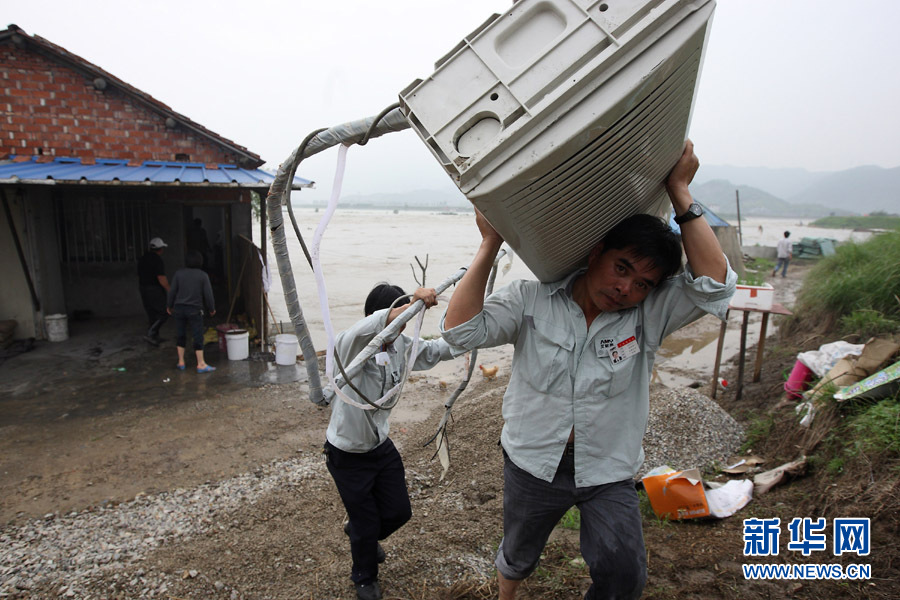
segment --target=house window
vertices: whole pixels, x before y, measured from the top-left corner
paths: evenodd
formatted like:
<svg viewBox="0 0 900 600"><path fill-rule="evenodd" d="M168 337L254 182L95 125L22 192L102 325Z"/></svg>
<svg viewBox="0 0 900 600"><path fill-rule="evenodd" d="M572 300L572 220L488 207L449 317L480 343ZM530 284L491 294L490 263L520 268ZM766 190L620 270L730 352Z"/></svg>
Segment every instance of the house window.
<svg viewBox="0 0 900 600"><path fill-rule="evenodd" d="M106 197L101 194L57 197L56 205L60 253L63 263L74 264L99 264L134 263L149 243L149 202L145 200L128 200Z"/></svg>

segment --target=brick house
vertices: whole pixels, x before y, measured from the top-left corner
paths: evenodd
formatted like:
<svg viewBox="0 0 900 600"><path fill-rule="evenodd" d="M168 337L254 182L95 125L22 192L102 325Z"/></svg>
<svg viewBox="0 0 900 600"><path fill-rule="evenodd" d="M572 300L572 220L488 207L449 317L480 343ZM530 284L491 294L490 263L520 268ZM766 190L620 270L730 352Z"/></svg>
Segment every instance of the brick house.
<svg viewBox="0 0 900 600"><path fill-rule="evenodd" d="M137 289L135 263L153 237L161 237L168 245L164 257L169 278L182 265L192 223L199 218L208 236L207 267L216 288L217 301L227 308L232 297L253 298L257 290L238 294L238 281L245 256L251 251L253 216L251 198L257 193L263 205L272 175L258 168L265 162L257 155L176 112L158 100L49 41L12 25L0 32L0 87L2 94L0 124L0 282L0 321L13 318L18 324L15 337L44 337L44 319L51 314L114 317L144 314ZM312 185L310 181L294 178L293 190ZM259 240L266 240L264 222L260 224ZM265 308L258 297L253 304Z"/></svg>

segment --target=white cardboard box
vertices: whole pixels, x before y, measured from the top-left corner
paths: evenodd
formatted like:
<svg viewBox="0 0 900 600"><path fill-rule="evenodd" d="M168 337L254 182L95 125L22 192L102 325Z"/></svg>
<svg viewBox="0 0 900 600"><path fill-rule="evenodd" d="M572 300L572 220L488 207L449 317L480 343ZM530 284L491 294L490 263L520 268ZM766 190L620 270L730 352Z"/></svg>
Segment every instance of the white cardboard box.
<svg viewBox="0 0 900 600"><path fill-rule="evenodd" d="M769 283L762 286L757 286L737 284L735 293L730 302L730 306L734 308L742 308L764 310L771 310L773 305L774 297L774 288Z"/></svg>

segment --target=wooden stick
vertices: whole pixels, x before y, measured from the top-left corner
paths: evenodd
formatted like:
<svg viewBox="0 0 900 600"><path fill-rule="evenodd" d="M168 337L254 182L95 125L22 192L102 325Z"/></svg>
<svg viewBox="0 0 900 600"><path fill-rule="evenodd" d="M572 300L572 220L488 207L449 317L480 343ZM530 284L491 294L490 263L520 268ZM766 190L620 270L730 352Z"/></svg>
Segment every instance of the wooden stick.
<svg viewBox="0 0 900 600"><path fill-rule="evenodd" d="M228 315L225 322L230 323L231 318L232 314L236 301L240 294L240 284L250 255L249 252L245 256L239 276L236 282L236 290L230 306Z"/></svg>
<svg viewBox="0 0 900 600"><path fill-rule="evenodd" d="M761 369L763 360L769 315L769 311L764 311L762 317L760 336L757 347L757 353L752 382L759 382L761 375Z"/></svg>
<svg viewBox="0 0 900 600"><path fill-rule="evenodd" d="M276 324L278 328L279 333L283 334L283 330L279 321L274 321L274 313L269 303L267 294L264 291L263 295L267 308L268 306L269 313L273 318L273 320Z"/></svg>
<svg viewBox="0 0 900 600"><path fill-rule="evenodd" d="M747 329L748 327L749 311L744 310L743 313L741 329L740 348L739 364L737 388L735 398L736 401L740 401L742 396L743 381L745 364L746 342Z"/></svg>
<svg viewBox="0 0 900 600"><path fill-rule="evenodd" d="M719 372L727 326L728 312L727 310L725 318L721 323L713 374L710 391L710 397L715 400L716 397Z"/></svg>

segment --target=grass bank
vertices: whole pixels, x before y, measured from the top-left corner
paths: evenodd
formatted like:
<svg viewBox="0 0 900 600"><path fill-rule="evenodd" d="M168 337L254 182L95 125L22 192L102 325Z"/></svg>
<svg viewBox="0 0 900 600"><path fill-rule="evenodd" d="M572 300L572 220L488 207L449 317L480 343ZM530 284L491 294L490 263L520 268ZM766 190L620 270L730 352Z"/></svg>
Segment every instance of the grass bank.
<svg viewBox="0 0 900 600"><path fill-rule="evenodd" d="M810 224L814 226L826 228L845 229L871 229L900 230L900 216L882 214L863 216L832 216L821 218Z"/></svg>
<svg viewBox="0 0 900 600"><path fill-rule="evenodd" d="M794 310L796 317L787 329L808 328L863 340L874 335L892 333L900 330L900 233L890 233L877 236L863 243L850 243L839 246L834 256L821 260L807 276Z"/></svg>

